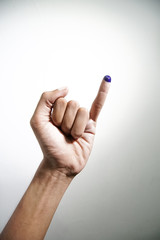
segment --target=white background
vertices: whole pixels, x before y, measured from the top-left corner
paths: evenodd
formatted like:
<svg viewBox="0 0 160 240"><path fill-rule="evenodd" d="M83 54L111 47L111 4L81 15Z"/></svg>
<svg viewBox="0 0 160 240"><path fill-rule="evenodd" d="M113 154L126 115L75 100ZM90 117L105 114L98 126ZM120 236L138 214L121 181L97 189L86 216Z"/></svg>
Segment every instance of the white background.
<svg viewBox="0 0 160 240"><path fill-rule="evenodd" d="M56 1L0 1L0 124L0 231L2 230L29 184L42 158L42 153L29 124L30 119L42 92L65 86L69 87L68 100L73 99L79 101L80 105L89 108L95 96L102 78L107 74L112 77L112 85L105 105L98 122L97 133L93 150L86 168L75 179L70 186L61 202L46 236L46 240L83 240L129 240L156 240L160 238L160 131L159 127L160 117L160 102L159 98L160 84L160 72L159 68L160 58L160 15L160 1L79 1Z"/></svg>

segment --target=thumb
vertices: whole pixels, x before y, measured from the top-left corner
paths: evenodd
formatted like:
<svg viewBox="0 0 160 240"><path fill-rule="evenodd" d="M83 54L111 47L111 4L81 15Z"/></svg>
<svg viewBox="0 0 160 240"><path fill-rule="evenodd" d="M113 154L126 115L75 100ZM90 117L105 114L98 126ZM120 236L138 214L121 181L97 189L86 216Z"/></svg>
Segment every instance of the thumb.
<svg viewBox="0 0 160 240"><path fill-rule="evenodd" d="M41 96L41 97L39 101L35 110L34 115L36 114L45 115L50 115L51 110L54 103L57 99L61 97L65 97L66 96L68 92L68 88L66 87L62 87L64 88L61 88L51 91L44 92Z"/></svg>

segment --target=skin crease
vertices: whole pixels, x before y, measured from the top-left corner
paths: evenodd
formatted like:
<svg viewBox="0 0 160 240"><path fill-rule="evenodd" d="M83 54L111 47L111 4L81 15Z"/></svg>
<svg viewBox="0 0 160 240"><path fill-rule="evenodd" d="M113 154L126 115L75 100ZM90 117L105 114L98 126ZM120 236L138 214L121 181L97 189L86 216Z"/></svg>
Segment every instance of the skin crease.
<svg viewBox="0 0 160 240"><path fill-rule="evenodd" d="M72 135L64 135L62 131L58 128L53 126L51 120L48 121L49 116L43 116L40 118L36 116L36 112L31 121L32 127L39 142L42 149L44 155L44 159L47 161L50 166L64 173L68 176L73 176L79 173L84 167L91 151L92 146L95 133L95 129L96 123L92 120L88 120L88 114L87 110L79 109L76 117L76 121L80 120L81 116L80 115L80 111L84 111L84 115L81 120L83 125L86 125L85 130L77 140L76 134L71 131ZM70 118L72 118L74 115L71 114ZM63 126L64 130L66 128ZM42 94L42 98L44 97Z"/></svg>
<svg viewBox="0 0 160 240"><path fill-rule="evenodd" d="M0 236L0 240L26 240L30 239L35 240L40 240L44 239L46 233L50 223L62 197L71 182L78 173L80 173L87 163L92 148L96 130L96 122L99 114L104 104L110 85L111 84L103 80L102 81L98 93L93 103L89 112L85 108L79 107L79 105L76 101L72 100L68 102L64 99L68 92L68 88L58 89L52 91L43 93L40 99L33 115L30 121L31 126L43 152L43 159L33 179L25 193L1 234Z"/></svg>
<svg viewBox="0 0 160 240"><path fill-rule="evenodd" d="M90 154L93 144L95 133L96 125L96 121L100 111L103 105L109 88L109 84L103 80L98 94L92 106L90 114L91 118L89 120L89 114L85 108L79 108L77 102L73 101L68 102L67 105L65 102L65 109L63 119L67 120L70 122L79 121L85 128L85 130L82 126L83 131L78 136L75 134L79 127L77 123L75 127L71 123L70 129L67 129L66 124L62 121L62 130L53 125L53 123L50 118L51 110L55 97L53 100L50 96L53 92L47 92L43 93L33 116L31 120L31 125L34 132L38 140L44 155L44 159L48 162L49 166L53 167L55 169L64 173L68 176L74 176L82 170L86 164ZM60 92L64 98L68 92L67 87L61 91L55 90L53 94L59 99ZM71 129L71 136L68 134ZM68 113L70 109L70 114ZM83 117L82 115L83 110Z"/></svg>

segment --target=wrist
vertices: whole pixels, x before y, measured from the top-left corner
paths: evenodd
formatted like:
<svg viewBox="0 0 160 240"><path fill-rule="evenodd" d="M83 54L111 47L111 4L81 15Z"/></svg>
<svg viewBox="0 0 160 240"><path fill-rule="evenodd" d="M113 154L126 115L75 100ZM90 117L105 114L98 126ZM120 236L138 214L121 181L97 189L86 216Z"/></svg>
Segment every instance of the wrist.
<svg viewBox="0 0 160 240"><path fill-rule="evenodd" d="M43 159L38 169L37 168L36 176L41 180L39 181L44 181L44 179L45 179L51 182L53 181L55 184L55 181L58 181L66 185L69 185L71 181L72 181L74 177L73 176L69 176L67 175L67 171L63 170L62 169L51 166L51 165L47 159L43 158Z"/></svg>

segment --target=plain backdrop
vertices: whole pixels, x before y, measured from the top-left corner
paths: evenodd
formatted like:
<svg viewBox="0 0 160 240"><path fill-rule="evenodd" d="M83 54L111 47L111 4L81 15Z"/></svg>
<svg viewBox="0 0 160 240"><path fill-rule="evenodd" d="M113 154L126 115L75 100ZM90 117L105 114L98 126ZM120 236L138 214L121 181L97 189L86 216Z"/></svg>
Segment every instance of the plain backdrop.
<svg viewBox="0 0 160 240"><path fill-rule="evenodd" d="M52 240L154 240L160 239L160 102L160 1L135 0L131 1L105 1L101 0L85 1L81 0L51 1L7 1L0 1L0 160L0 231L2 230L29 184L42 158L42 153L29 124L30 119L42 92L65 86L69 86L69 93L66 100L74 99L79 101L80 105L89 108L97 92L100 83L104 75L109 74L112 78L112 85L105 105L99 119L97 127L97 133L92 153L85 169L74 180L65 194L57 210L45 239Z"/></svg>

